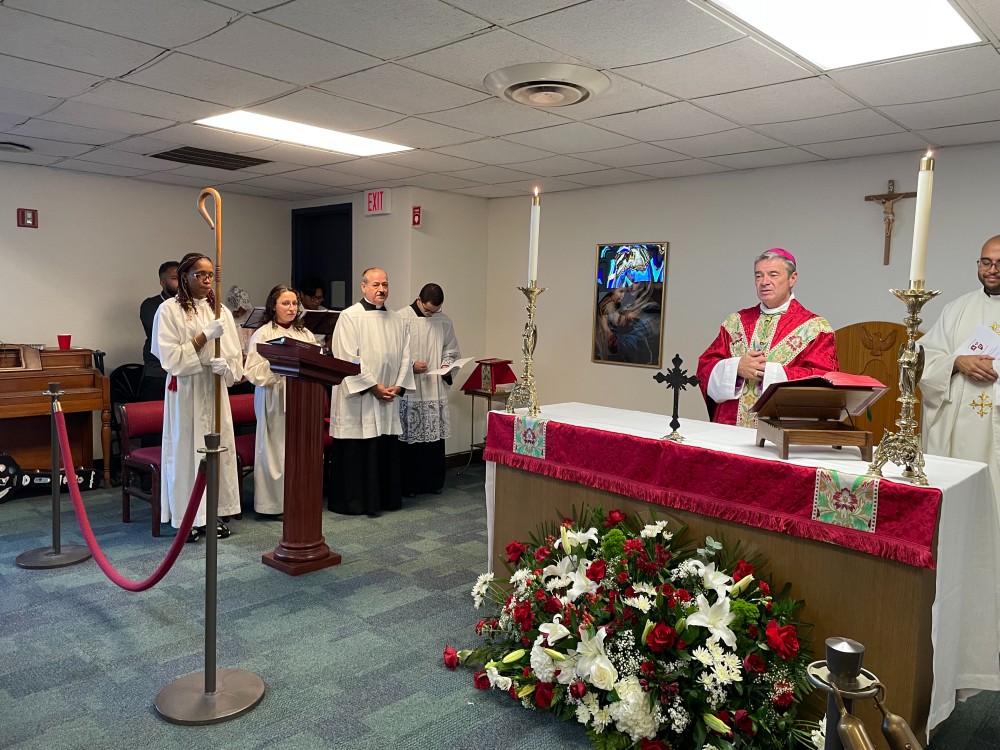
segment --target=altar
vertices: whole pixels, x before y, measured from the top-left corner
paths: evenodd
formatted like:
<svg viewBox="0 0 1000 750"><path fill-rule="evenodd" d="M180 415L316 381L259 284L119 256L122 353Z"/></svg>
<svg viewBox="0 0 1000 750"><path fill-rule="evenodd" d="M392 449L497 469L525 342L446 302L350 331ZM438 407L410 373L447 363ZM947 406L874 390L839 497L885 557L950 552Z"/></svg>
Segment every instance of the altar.
<svg viewBox="0 0 1000 750"><path fill-rule="evenodd" d="M702 541L705 535L740 542L747 555L761 554L776 583L791 582L793 597L806 600L799 617L814 626L811 634L813 658L822 658L824 640L831 636L849 636L866 644L865 665L887 685L887 705L910 723L919 738L946 719L958 700L981 690L1000 690L1000 524L986 465L974 462L927 456L926 471L931 487L921 488L905 483L891 464L878 484L863 479L868 466L852 452L823 447L795 446L788 461L779 460L774 446L757 447L755 430L682 419L683 444L660 440L670 431L668 416L575 403L544 406L539 422L491 411L488 424L486 497L491 569L503 571L503 547L513 539L525 540L542 521L551 521L584 505L654 512L688 524L690 541ZM839 482L854 482L873 501L843 524L831 523L823 488ZM871 705L859 714L869 727L876 727L882 718Z"/></svg>

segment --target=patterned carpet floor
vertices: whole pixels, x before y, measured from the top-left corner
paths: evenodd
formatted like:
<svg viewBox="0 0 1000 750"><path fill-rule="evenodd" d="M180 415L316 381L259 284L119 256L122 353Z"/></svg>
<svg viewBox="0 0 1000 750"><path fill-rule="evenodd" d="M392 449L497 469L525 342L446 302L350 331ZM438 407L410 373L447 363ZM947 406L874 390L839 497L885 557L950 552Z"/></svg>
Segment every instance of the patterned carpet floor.
<svg viewBox="0 0 1000 750"><path fill-rule="evenodd" d="M50 498L16 498L0 506L0 748L107 750L145 746L161 749L240 748L383 750L387 748L497 750L590 747L581 727L526 710L496 691L475 691L469 670L447 671L440 656L446 644L459 648L475 645L474 626L482 614L473 609L469 591L486 564L484 472L480 465L461 475L450 473L445 494L407 499L402 510L375 518L323 514L327 543L344 557L342 565L294 578L260 564L260 555L276 546L281 524L256 518L251 510L232 524L233 536L219 543L218 667L247 669L261 676L267 688L262 703L249 713L227 723L198 727L173 725L160 719L152 707L157 693L177 677L204 669L204 544L187 545L173 570L151 591L134 595L110 583L93 561L54 570L22 570L13 563L19 553L51 544ZM171 540L167 529L159 540L149 536L148 508L133 504L133 524L120 523L120 494L115 490L86 492L85 501L97 537L114 566L133 579L145 578L161 561ZM1000 747L1000 694L983 694L960 706L932 743L931 750L987 750ZM81 543L68 498L63 498L63 543Z"/></svg>

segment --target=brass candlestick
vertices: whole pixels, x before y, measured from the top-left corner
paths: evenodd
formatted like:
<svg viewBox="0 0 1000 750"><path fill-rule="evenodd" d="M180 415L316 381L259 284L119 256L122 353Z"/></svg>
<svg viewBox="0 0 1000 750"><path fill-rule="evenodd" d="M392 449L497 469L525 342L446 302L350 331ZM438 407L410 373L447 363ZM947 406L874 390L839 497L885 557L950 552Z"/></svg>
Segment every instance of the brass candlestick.
<svg viewBox="0 0 1000 750"><path fill-rule="evenodd" d="M540 412L537 393L532 372L532 359L537 341L537 328L534 321L537 297L548 289L539 287L533 279L527 287L517 287L529 300L526 309L528 316L522 336L523 372L521 381L517 383L511 391L506 403L506 413L513 413L515 408L519 406L528 406L528 416L533 417L537 416Z"/></svg>
<svg viewBox="0 0 1000 750"><path fill-rule="evenodd" d="M900 430L893 434L886 428L866 475L874 477L882 477L882 468L888 461L904 467L903 476L910 479L914 485L925 486L929 483L923 469L924 465L921 437L915 417L915 407L919 401L916 392L922 373L924 362L924 348L916 344L917 329L922 321L919 315L924 304L938 295L940 291L925 291L923 280L911 280L911 288L907 290L893 289L889 290L907 306L907 315L904 321L907 331L907 341L900 350L898 359L900 396L897 400L901 405L900 417L894 422Z"/></svg>

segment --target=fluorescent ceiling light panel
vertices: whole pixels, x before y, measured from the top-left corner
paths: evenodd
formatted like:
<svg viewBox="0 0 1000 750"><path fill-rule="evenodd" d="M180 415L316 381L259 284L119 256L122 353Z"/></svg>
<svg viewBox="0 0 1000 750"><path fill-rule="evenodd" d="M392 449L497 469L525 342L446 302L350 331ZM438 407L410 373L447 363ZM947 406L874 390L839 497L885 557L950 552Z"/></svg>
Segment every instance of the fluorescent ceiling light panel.
<svg viewBox="0 0 1000 750"><path fill-rule="evenodd" d="M807 60L824 69L833 69L982 42L979 35L946 0L711 0L716 5Z"/></svg>
<svg viewBox="0 0 1000 750"><path fill-rule="evenodd" d="M341 153L359 156L370 156L412 150L411 147L386 142L245 111L235 111L230 113L198 120L197 124L238 133L252 135L284 142Z"/></svg>

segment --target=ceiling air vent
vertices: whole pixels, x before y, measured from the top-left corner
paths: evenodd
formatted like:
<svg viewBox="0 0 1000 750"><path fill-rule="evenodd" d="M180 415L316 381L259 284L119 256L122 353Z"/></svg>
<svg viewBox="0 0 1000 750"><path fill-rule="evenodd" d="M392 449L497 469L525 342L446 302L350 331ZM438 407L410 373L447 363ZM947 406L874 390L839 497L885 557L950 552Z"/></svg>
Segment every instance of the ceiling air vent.
<svg viewBox="0 0 1000 750"><path fill-rule="evenodd" d="M195 165L211 167L233 171L263 164L270 161L246 156L189 147L181 147L174 149L150 155L155 158Z"/></svg>
<svg viewBox="0 0 1000 750"><path fill-rule="evenodd" d="M562 107L582 103L600 94L610 87L610 80L601 72L581 66L561 63L532 63L510 66L493 72L484 79L484 85L499 97L528 106L542 108Z"/></svg>

